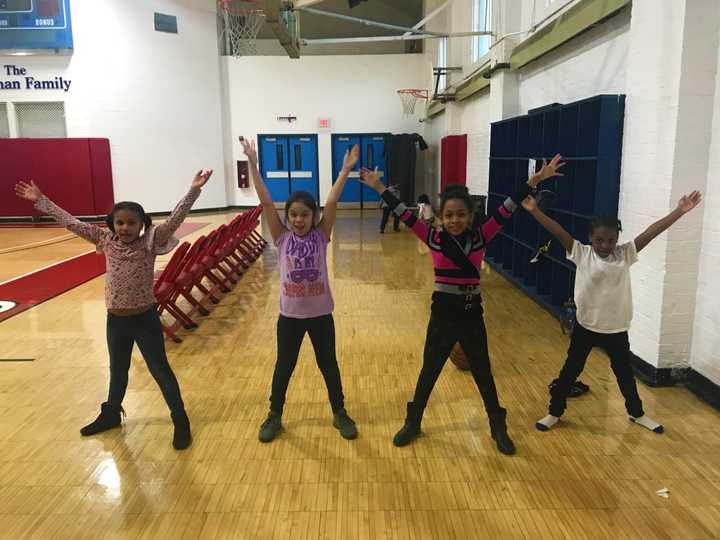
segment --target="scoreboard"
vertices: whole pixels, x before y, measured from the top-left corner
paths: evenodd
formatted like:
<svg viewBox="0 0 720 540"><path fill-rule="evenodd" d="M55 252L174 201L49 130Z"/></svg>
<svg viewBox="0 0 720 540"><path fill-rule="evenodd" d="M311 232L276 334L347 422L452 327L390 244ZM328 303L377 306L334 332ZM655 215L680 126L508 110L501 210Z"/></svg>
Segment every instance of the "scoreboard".
<svg viewBox="0 0 720 540"><path fill-rule="evenodd" d="M73 47L69 0L0 0L0 55L5 50L51 49L71 51Z"/></svg>

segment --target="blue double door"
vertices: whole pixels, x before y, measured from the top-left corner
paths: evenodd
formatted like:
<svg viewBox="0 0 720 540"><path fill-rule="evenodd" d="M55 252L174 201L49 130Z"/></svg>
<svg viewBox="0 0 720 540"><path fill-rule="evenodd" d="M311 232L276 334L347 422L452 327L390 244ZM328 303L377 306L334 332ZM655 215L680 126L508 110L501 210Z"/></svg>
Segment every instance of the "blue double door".
<svg viewBox="0 0 720 540"><path fill-rule="evenodd" d="M381 198L375 191L357 181L361 166L373 170L376 166L381 174L381 180L387 185L385 172L386 167L385 144L386 134L335 134L332 137L333 183L341 170L346 151L357 144L360 148L360 159L350 174L340 198L340 202L365 204L378 202Z"/></svg>
<svg viewBox="0 0 720 540"><path fill-rule="evenodd" d="M274 202L286 202L293 191L306 191L313 195L316 201L319 200L318 147L317 135L258 135L260 171L265 181L271 196Z"/></svg>

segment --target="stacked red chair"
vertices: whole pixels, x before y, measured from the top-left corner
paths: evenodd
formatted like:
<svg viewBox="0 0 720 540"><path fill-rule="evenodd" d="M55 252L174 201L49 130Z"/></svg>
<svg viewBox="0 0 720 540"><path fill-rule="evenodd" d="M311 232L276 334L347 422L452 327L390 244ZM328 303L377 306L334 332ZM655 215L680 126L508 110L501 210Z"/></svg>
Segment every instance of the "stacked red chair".
<svg viewBox="0 0 720 540"><path fill-rule="evenodd" d="M167 314L175 321L169 325L163 322L163 329L167 337L179 344L182 340L176 333L181 327L189 330L199 327L194 317L198 314L205 316L209 314L209 306L220 302L222 293L228 293L264 250L268 242L256 231L263 207L259 206L251 210L237 215L229 224L220 226L206 235L199 237L194 243L184 242L175 250L167 265L156 280L154 287L159 315ZM179 304L183 300L184 308Z"/></svg>

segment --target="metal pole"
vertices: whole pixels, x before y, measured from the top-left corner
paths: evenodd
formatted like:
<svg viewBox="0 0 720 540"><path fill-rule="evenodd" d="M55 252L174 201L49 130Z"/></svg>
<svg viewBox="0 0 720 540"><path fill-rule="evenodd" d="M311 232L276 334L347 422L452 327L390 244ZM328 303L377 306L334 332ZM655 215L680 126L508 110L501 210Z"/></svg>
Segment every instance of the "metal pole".
<svg viewBox="0 0 720 540"><path fill-rule="evenodd" d="M329 12L307 7L298 9L303 12L354 22L368 26L373 26L386 29L407 32L414 34L422 33L439 37L444 37L448 35L446 33L442 33L423 31L408 27L379 22L341 14Z"/></svg>
<svg viewBox="0 0 720 540"><path fill-rule="evenodd" d="M446 2L434 10L424 18L415 25L414 24L413 29L417 30L421 28L429 21L433 18L448 6L453 0L446 0ZM406 35L408 35L412 32L406 32Z"/></svg>
<svg viewBox="0 0 720 540"><path fill-rule="evenodd" d="M317 45L326 44L349 43L378 42L386 41L415 40L430 39L464 37L483 35L492 35L492 32L481 31L477 32L467 32L455 33L443 36L424 34L382 36L342 38L301 39L303 45Z"/></svg>

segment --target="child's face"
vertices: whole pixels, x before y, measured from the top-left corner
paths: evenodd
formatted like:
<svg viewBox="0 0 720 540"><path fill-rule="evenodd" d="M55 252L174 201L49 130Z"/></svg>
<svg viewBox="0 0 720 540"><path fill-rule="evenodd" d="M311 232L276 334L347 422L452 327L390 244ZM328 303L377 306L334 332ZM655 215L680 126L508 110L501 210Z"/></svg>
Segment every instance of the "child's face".
<svg viewBox="0 0 720 540"><path fill-rule="evenodd" d="M607 258L615 249L618 239L618 232L615 228L601 227L594 228L589 237L593 250L602 258Z"/></svg>
<svg viewBox="0 0 720 540"><path fill-rule="evenodd" d="M443 226L452 236L457 236L463 233L470 225L472 220L472 216L468 208L462 199L448 199L444 205L441 218Z"/></svg>
<svg viewBox="0 0 720 540"><path fill-rule="evenodd" d="M296 235L301 236L308 234L312 227L313 223L313 212L309 207L300 201L296 201L291 204L288 210L288 224L290 228Z"/></svg>
<svg viewBox="0 0 720 540"><path fill-rule="evenodd" d="M114 229L120 240L125 243L130 243L138 238L143 225L138 214L131 210L126 209L116 210L113 216Z"/></svg>

